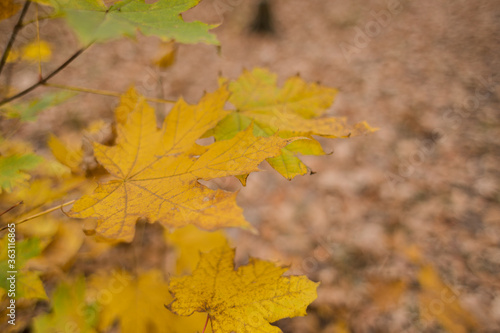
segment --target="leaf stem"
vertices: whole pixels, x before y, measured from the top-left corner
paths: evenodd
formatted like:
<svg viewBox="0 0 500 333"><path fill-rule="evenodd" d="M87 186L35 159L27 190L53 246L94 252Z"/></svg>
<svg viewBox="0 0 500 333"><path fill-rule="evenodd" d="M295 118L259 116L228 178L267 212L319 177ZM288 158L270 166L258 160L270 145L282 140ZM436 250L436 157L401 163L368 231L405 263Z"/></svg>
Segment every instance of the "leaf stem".
<svg viewBox="0 0 500 333"><path fill-rule="evenodd" d="M6 47L3 52L2 57L0 61L0 74L1 74L7 59L18 32L23 27L22 22L26 14L31 3L31 1L27 0L24 5L22 9L21 13L18 19L18 21L14 27L9 40Z"/></svg>
<svg viewBox="0 0 500 333"><path fill-rule="evenodd" d="M107 96L120 97L123 95L117 92L98 89L84 88L64 85L52 83L44 83L44 86L73 91L88 93ZM171 100L161 99L148 97L144 97L147 101L161 103L174 103L177 101Z"/></svg>
<svg viewBox="0 0 500 333"><path fill-rule="evenodd" d="M202 333L205 333L205 331L207 327L210 317L209 313L208 315L207 313L207 317L204 328L203 329Z"/></svg>
<svg viewBox="0 0 500 333"><path fill-rule="evenodd" d="M80 55L88 48L93 44L91 42L90 44L80 49L76 52L67 60L61 65L44 78L43 78L36 83L15 95L7 98L1 101L0 102L0 106L1 106L23 96L40 86L45 85L47 81L57 74L66 67L74 60Z"/></svg>
<svg viewBox="0 0 500 333"><path fill-rule="evenodd" d="M53 207L41 212L30 216L19 221L14 222L14 223L16 226L23 223L38 217L41 216L45 215L56 210L61 209L64 207L74 203L77 200L71 200L71 201L64 203L55 207ZM0 231L7 229L7 226L3 226L5 227L0 228Z"/></svg>

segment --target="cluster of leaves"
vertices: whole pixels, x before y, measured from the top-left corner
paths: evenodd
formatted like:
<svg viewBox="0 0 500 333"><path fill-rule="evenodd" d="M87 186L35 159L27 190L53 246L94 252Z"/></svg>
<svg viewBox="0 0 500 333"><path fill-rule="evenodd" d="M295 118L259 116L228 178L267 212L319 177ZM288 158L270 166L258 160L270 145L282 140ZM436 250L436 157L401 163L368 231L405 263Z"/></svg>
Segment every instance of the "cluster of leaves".
<svg viewBox="0 0 500 333"><path fill-rule="evenodd" d="M259 164L266 160L279 173L289 179L311 172L298 156L326 154L313 135L329 138L346 138L375 130L363 122L348 128L345 119L324 116L337 94L335 89L304 82L299 76L288 79L282 87L277 86L277 76L262 68L244 72L236 81L220 77L220 87L214 92L206 94L197 105L190 105L180 97L158 129L154 110L134 88L122 95L115 113L114 135L111 146L96 141L92 143L94 159L108 172L100 176L98 188L93 190L83 147L67 145L63 138L51 137L47 143L54 157L38 156L27 142L13 139L13 132L0 141L0 189L2 204L7 209L23 199L25 205L18 209L17 221L27 221L39 215L37 222L17 225L17 251L18 289L16 295L19 310L30 309L39 301L50 301L52 311L35 316L18 317L18 326L1 326L6 331L14 331L30 325L35 332L69 331L94 332L108 330L118 321L122 332L164 332L195 331L203 326L205 316L189 316L194 312L207 313L213 332L280 332L279 328L269 324L282 318L305 315L307 306L316 298L317 284L302 276L282 276L286 269L256 258L235 270L234 251L221 231L207 232L228 227L237 227L256 232L236 203L236 193L210 189L199 181L235 175L245 186L249 174L258 170ZM93 43L104 42L123 36L134 36L136 32L182 43L219 43L209 31L214 26L199 22L184 22L180 14L197 4L199 0L160 0L150 5L140 0L119 1L108 7L99 0L41 0L36 3L51 7L49 18L63 18L79 38L81 47L69 61L83 52ZM158 222L166 228L165 242L179 251L175 272L193 274L166 280L161 270L94 272L87 277L66 274L77 258L93 258L116 247L116 243L133 241L137 221ZM49 75L43 77L30 88L2 100L2 118L14 118L17 122L35 121L38 113L73 97L73 93L48 94L26 102L13 101L48 81L63 68L67 62ZM43 210L46 206L72 196L81 196L67 214L71 217L85 219L85 237L76 221L45 214L56 209ZM8 301L5 282L7 237L0 241L0 290L3 302ZM20 48L21 55L10 59L33 59L33 51L43 61L44 41L36 40L34 48ZM1 0L2 19L15 15L22 8L11 1ZM88 126L86 138L107 125L100 123ZM160 66L170 65L173 61L170 53L159 61ZM201 145L199 139L214 137L213 144ZM22 9L21 20L29 5L28 1ZM234 108L226 109L228 103Z"/></svg>

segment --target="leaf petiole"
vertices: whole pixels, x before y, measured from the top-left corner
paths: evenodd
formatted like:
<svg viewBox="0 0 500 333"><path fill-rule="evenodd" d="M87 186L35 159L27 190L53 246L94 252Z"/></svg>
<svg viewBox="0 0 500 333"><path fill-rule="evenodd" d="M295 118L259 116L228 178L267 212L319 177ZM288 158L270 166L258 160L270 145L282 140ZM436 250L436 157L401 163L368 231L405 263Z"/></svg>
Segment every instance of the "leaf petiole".
<svg viewBox="0 0 500 333"><path fill-rule="evenodd" d="M207 313L207 317L202 333L205 333L205 331L207 327L210 317L209 313L208 315Z"/></svg>
<svg viewBox="0 0 500 333"><path fill-rule="evenodd" d="M47 214L56 210L61 209L66 206L73 204L76 200L72 200L70 201L62 204L55 207L50 208L46 210L23 219L19 221L14 222L15 225L18 225L33 219ZM8 228L8 226L3 226L5 227L0 228L0 232Z"/></svg>

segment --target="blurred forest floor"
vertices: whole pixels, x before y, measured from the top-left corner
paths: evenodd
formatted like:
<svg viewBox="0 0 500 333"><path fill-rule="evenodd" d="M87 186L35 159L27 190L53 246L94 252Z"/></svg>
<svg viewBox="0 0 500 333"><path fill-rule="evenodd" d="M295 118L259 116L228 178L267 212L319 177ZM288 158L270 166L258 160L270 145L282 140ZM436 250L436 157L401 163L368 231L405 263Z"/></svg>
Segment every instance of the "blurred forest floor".
<svg viewBox="0 0 500 333"><path fill-rule="evenodd" d="M290 265L293 274L303 274L320 283L319 297L310 307L309 316L277 322L284 332L500 332L500 87L500 5L495 1L392 1L394 8L381 1L270 0L275 33L271 35L251 34L249 29L258 1L205 0L184 16L186 20L199 19L214 23L224 21L215 31L221 43L221 49L205 45L179 45L176 61L169 69L158 69L152 62L160 53L160 42L154 38L124 39L92 47L50 82L123 92L133 84L146 96L173 99L183 96L189 103L196 103L205 91L216 90L218 74L234 79L239 76L244 68L265 67L278 74L281 82L298 73L308 82L318 82L341 90L329 115L348 117L350 124L364 120L381 130L371 135L343 140L322 140L323 147L333 155L303 158L315 174L287 181L271 170L251 175L246 188L241 189L239 200L248 220L260 230L260 236L233 230L229 232L241 264L249 255ZM44 112L36 124L27 124L21 133L38 143L38 149L44 151L49 133L78 137L80 129L96 119L112 120L117 99L81 93L77 98ZM77 47L76 38L55 22L44 25L41 35L53 45L53 61L43 69L47 72L66 59ZM19 87L33 79L36 67L17 68L13 83ZM231 190L240 189L239 184L232 179L220 179L214 185ZM147 257L157 242L149 241L141 257ZM164 116L169 108L159 103L155 108ZM146 260L141 265L152 264L156 259ZM155 232L145 233L154 239Z"/></svg>

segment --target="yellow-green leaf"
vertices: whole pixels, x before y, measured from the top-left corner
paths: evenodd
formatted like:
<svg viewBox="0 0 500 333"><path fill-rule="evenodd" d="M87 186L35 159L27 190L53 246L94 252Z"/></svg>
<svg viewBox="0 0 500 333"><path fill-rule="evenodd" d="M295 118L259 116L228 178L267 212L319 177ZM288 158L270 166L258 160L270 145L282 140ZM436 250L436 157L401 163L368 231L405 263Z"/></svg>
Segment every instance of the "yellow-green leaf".
<svg viewBox="0 0 500 333"><path fill-rule="evenodd" d="M2 190L9 192L11 192L14 187L25 183L30 179L30 175L24 172L25 171L30 170L36 167L43 159L37 155L31 154L22 155L0 156L0 194Z"/></svg>
<svg viewBox="0 0 500 333"><path fill-rule="evenodd" d="M275 266L272 262L251 258L248 265L234 269L234 250L227 245L203 254L197 267L191 276L170 278L169 288L174 297L174 301L167 306L171 311L179 315L188 316L195 312L205 312L209 314L212 327L214 333L227 332L245 333L264 332L275 333L282 331L278 328L269 324L283 318L306 315L306 309L309 304L316 299L318 283L313 282L304 276L281 276L288 269Z"/></svg>
<svg viewBox="0 0 500 333"><path fill-rule="evenodd" d="M33 328L35 333L55 332L68 332L95 333L96 316L97 310L95 304L88 304L85 297L86 293L86 286L84 277L79 277L74 281L68 282L64 282L58 285L51 298L52 310L50 313L40 315L36 317L33 322Z"/></svg>
<svg viewBox="0 0 500 333"><path fill-rule="evenodd" d="M10 103L2 107L2 111L6 117L13 118L18 118L24 121L32 121L36 120L39 113L53 106L61 104L70 98L76 95L76 92L60 91L59 92L51 93L44 94L43 96L27 101L20 102Z"/></svg>
<svg viewBox="0 0 500 333"><path fill-rule="evenodd" d="M309 84L305 82L298 76L288 79L281 88L277 86L277 76L264 69L257 68L250 72L246 70L237 80L230 82L223 78L219 79L221 84L228 84L231 94L229 101L236 108L233 113L224 118L208 135L214 135L217 140L228 140L250 124L254 122L254 134L258 136L268 136L277 133L281 138L300 137L310 138L312 140L301 140L301 145L297 142L295 147L288 146L282 150L282 155L267 159L272 167L285 177L291 179L298 175L306 174L309 169L298 159L297 154L310 155L320 155L324 154L319 143L312 138L312 134L328 138L344 138L375 131L367 123L362 122L350 127L346 123L345 118L324 117L325 112L332 104L337 93L336 89L325 87L315 83Z"/></svg>

